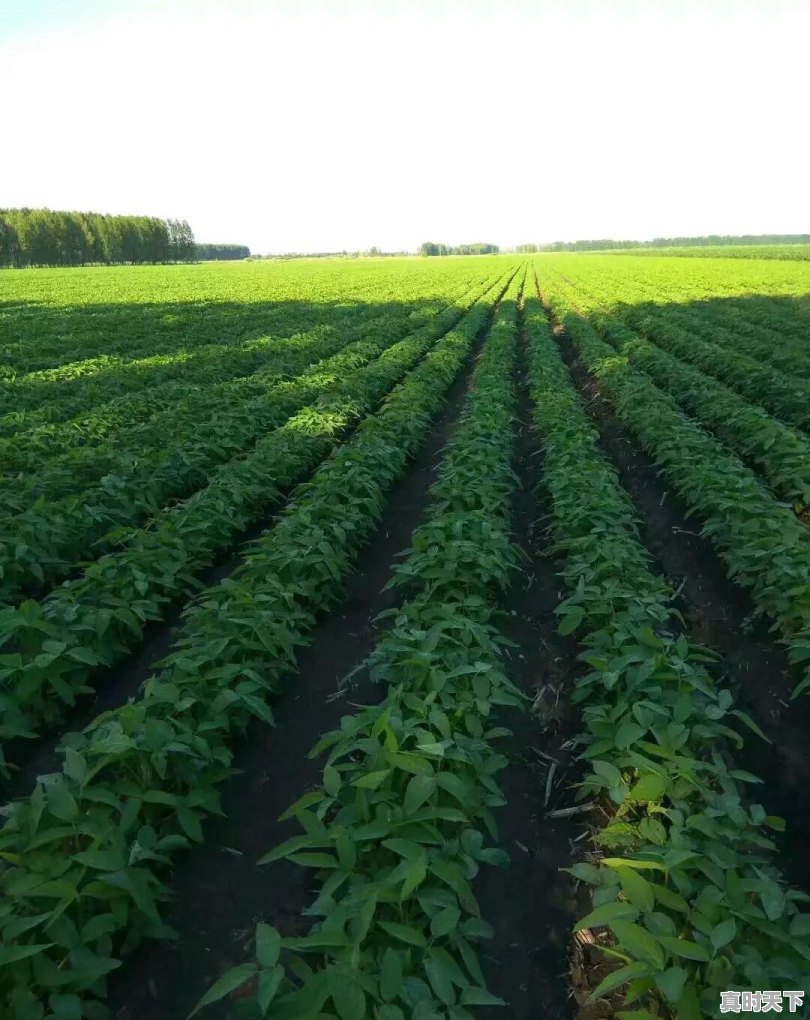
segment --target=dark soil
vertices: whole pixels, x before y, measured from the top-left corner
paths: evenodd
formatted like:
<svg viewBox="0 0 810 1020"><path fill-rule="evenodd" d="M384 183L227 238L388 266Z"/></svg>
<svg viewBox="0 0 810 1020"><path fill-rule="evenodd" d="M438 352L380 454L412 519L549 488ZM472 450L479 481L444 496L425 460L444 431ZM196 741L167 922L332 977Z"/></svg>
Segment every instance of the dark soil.
<svg viewBox="0 0 810 1020"><path fill-rule="evenodd" d="M264 919L289 935L307 931L310 921L301 915L315 893L303 868L282 861L258 870L254 863L266 850L298 831L295 823L276 821L292 801L321 780L321 762L308 760L305 752L355 704L377 700L378 693L363 671L347 694L339 682L369 654L381 635L376 615L398 603L398 593L380 591L426 508L439 453L454 428L469 378L469 370L457 383L446 408L410 471L394 490L379 534L362 552L341 607L320 622L299 659L299 673L288 682L276 708L276 727L272 732L257 722L248 733L235 763L242 773L222 786L224 817L207 828L205 844L187 853L172 882L173 899L165 918L179 932L176 944L141 946L111 983L110 1007L119 1020L182 1018L221 973L249 956L255 923ZM579 855L573 841L583 833L580 818L548 819L547 812L572 804L571 786L575 779L570 740L577 727L566 696L576 657L573 645L557 635L553 610L560 598L556 564L546 554L541 503L535 492L542 462L530 421L531 412L521 354L519 428L516 467L521 479L514 506L515 539L526 556L526 566L502 600L501 630L515 646L508 650L509 673L532 700L532 712L504 714L502 722L514 731L500 748L511 760L500 776L507 804L498 812L500 843L512 859L508 869L485 868L475 881L482 913L494 926L495 938L484 948L483 965L490 989L509 1002L508 1015L517 1019L572 1020L575 1006L569 995L568 972L570 928L578 910L573 880L560 871ZM225 1015L225 1006L209 1010L212 1017ZM503 1011L480 1010L482 1016L503 1016Z"/></svg>
<svg viewBox="0 0 810 1020"><path fill-rule="evenodd" d="M573 879L560 871L575 859L574 839L582 834L582 818L547 818L547 812L573 804L571 786L576 777L570 742L577 729L577 719L567 698L576 672L574 644L559 636L553 611L562 597L556 564L547 552L543 493L537 491L543 463L536 435L531 426L531 405L526 382L525 350L522 346L518 368L519 424L515 467L520 479L514 502L514 537L525 558L525 564L500 602L505 615L498 622L504 636L516 645L509 655L509 673L514 682L533 700L531 712L511 712L498 721L514 731L498 748L511 760L499 777L506 804L498 811L499 844L511 857L508 869L485 868L475 882L483 917L495 927L494 941L485 949L484 970L489 990L508 1002L508 1016L517 1020L569 1020L574 1014L567 976L571 929L578 913ZM480 1010L481 1017L503 1017L503 1009Z"/></svg>
<svg viewBox="0 0 810 1020"><path fill-rule="evenodd" d="M736 706L750 713L772 742L767 744L735 720L746 746L734 754L735 763L763 779L765 786L748 786L750 800L761 800L769 812L787 819L787 832L781 838L780 864L788 880L799 886L807 883L802 857L810 832L810 762L806 750L810 734L810 701L802 698L790 704L790 694L799 678L765 621L755 615L755 608L746 591L729 580L725 567L709 541L700 536L700 523L689 515L684 502L670 489L654 464L616 418L608 401L602 397L597 384L578 359L569 338L556 327L556 334L562 354L598 428L601 447L617 468L622 483L633 500L641 522L642 539L677 592L674 605L683 614L689 636L722 656L714 672L722 671L735 694Z"/></svg>
<svg viewBox="0 0 810 1020"><path fill-rule="evenodd" d="M344 603L319 622L298 657L298 673L287 680L275 708L275 727L271 730L257 721L249 728L234 762L240 773L221 787L223 818L206 827L206 842L186 854L171 883L173 901L164 916L179 934L176 944L144 944L111 981L109 1001L112 1015L123 1020L176 1020L183 1017L223 971L247 958L256 922L263 919L287 935L303 934L311 924L301 913L313 898L305 869L284 861L259 869L254 862L269 849L298 832L295 821L279 822L278 818L296 798L321 781L322 762L306 756L321 734L337 727L353 704L374 702L381 696L363 672L347 694L340 681L365 659L381 636L377 615L398 603L398 593L382 590L401 551L405 550L428 502L436 461L454 428L473 368L473 358L452 388L446 406L430 432L417 459L392 492L380 530L359 555L355 573L348 580ZM210 1008L209 1016L224 1015L225 1009Z"/></svg>
<svg viewBox="0 0 810 1020"><path fill-rule="evenodd" d="M260 869L254 864L262 854L297 831L297 824L277 819L298 796L320 782L322 762L306 757L311 746L357 704L379 700L380 692L361 669L348 689L340 682L366 659L386 624L377 615L398 603L399 594L381 590L425 511L439 455L455 426L473 367L471 358L412 466L392 492L380 529L360 554L341 605L318 623L276 702L273 730L255 720L240 744L235 763L240 773L221 786L223 817L206 826L206 842L183 855L171 880L171 899L164 916L179 934L176 943L142 945L110 979L110 1014L120 1020L181 1020L224 970L249 958L256 921L265 920L287 935L303 933L311 924L302 913L315 894L307 870L284 861ZM571 925L587 909L582 892L562 869L587 853L582 816L549 818L551 812L571 806L578 773L572 741L580 726L569 697L578 669L575 643L558 635L554 610L564 595L546 532L547 495L541 487L542 449L531 423L523 336L517 370L519 401L515 466L519 479L514 501L514 536L525 561L501 599L499 625L510 645L505 652L511 678L532 699L530 712L504 712L498 721L514 731L499 747L510 761L499 777L506 803L498 812L499 844L511 857L507 869L485 868L474 881L483 916L494 926L494 939L482 949L488 988L508 1002L507 1010L475 1010L486 1020L507 1016L516 1020L594 1020L608 1013L580 1011L570 989L580 998L604 973L599 948L580 944L572 952ZM770 811L789 819L780 863L789 879L799 884L801 839L810 828L809 768L801 744L810 722L803 700L787 707L796 675L742 590L727 579L721 562L643 452L631 440L576 357L568 339L557 331L561 352L600 430L602 449L616 466L640 516L643 540L678 592L675 602L693 638L717 651L739 701L775 740L768 746L750 733L735 760L767 781L757 792ZM113 705L136 693L152 662L167 653L176 619L156 626L143 647L118 673ZM227 575L238 563L241 547L206 575L206 584ZM49 751L26 767L29 785L46 764ZM88 720L106 705L107 687L88 710ZM213 1018L225 1016L226 1005L206 1011ZM268 525L266 521L248 536L254 538Z"/></svg>

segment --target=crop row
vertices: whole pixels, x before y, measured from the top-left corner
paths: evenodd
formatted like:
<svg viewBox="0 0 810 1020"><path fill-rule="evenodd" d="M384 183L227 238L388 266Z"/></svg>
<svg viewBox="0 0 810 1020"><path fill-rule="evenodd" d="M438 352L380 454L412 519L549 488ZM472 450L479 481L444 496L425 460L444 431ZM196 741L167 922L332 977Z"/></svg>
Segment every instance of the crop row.
<svg viewBox="0 0 810 1020"><path fill-rule="evenodd" d="M258 369L276 340L268 338L264 343L259 339L231 345L214 344L171 354L152 354L141 359L131 360L101 357L91 362L76 362L61 369L29 374L20 380L5 383L0 391L0 410L3 414L47 407L48 421L65 420L115 395L130 393L173 379L205 382L215 370L227 372L237 367L245 374Z"/></svg>
<svg viewBox="0 0 810 1020"><path fill-rule="evenodd" d="M348 374L377 359L390 343L388 336L374 337L352 343L294 379L268 387L265 395L229 413L217 414L196 431L194 447L178 450L156 466L141 473L136 469L130 476L102 479L102 484L78 496L38 505L7 522L0 538L0 564L4 573L0 590L7 601L19 592L33 592L65 575L89 549L100 555L120 540L120 529L135 525L158 512L169 499L178 499L206 484L216 464L229 463L264 434L279 427L293 415L299 415L288 423L288 431L306 431L307 407L332 390ZM451 306L409 339L417 344L428 344L460 318L462 311ZM256 451L247 453L248 462Z"/></svg>
<svg viewBox="0 0 810 1020"><path fill-rule="evenodd" d="M760 328L768 335L772 334L782 340L785 336L805 344L806 351L808 305L806 295L802 297L795 296L785 305L763 296L749 295L742 302L730 301L728 311L734 318L734 322L750 323L756 328Z"/></svg>
<svg viewBox="0 0 810 1020"><path fill-rule="evenodd" d="M690 305L697 308L703 301L721 308L727 301L748 308L753 294L757 301L775 302L787 309L797 296L806 290L807 267L799 264L778 264L753 261L741 261L734 265L705 261L693 261L621 258L590 255L585 257L564 255L538 259L538 270L544 273L548 269L560 270L578 284L596 282L614 291L612 300L634 305L649 303L662 307Z"/></svg>
<svg viewBox="0 0 810 1020"><path fill-rule="evenodd" d="M756 403L761 404L786 421L804 429L810 424L810 415L807 410L810 397L810 384L803 366L808 366L806 345L762 336L757 332L752 336L737 328L730 328L724 311L726 303L708 301L693 304L688 313L678 304L629 306L620 306L616 312L632 327L648 334L649 338L682 357L688 358ZM615 291L605 281L599 289L601 303L614 299ZM588 289L593 290L597 281L588 281ZM617 279L613 284L621 290L621 283Z"/></svg>
<svg viewBox="0 0 810 1020"><path fill-rule="evenodd" d="M764 362L790 377L799 376L806 380L810 377L810 350L806 342L797 341L774 330L749 321L741 314L735 315L723 307L714 307L709 302L705 308L700 306L688 311L669 306L665 312L687 329L693 331L703 338L736 352L740 352L758 361Z"/></svg>
<svg viewBox="0 0 810 1020"><path fill-rule="evenodd" d="M369 280L345 280L339 291L320 295L314 285L296 293L289 280L271 271L262 274L261 289L268 295L268 287L276 291L272 299L251 308L257 294L251 291L247 274L233 274L233 282L248 290L225 306L206 302L201 292L207 281L198 274L189 291L170 306L150 307L156 292L141 292L130 306L121 305L112 312L94 307L88 293L71 295L61 280L57 288L60 311L51 317L49 309L24 307L3 338L17 334L19 341L0 344L0 358L3 366L1 391L15 392L37 382L58 384L103 372L116 373L156 356L227 358L228 352L239 351L250 338L272 342L287 335L305 331L324 323L341 331L351 329L358 316L368 319L382 314L407 316L441 300L445 289L465 276L471 288L485 272L452 273L430 283L415 272L400 279L396 291L375 272ZM70 309L70 296L75 296L78 302ZM48 335L53 324L57 336ZM354 300L346 300L347 290ZM169 340L167 328L174 332ZM64 314L63 325L57 321Z"/></svg>
<svg viewBox="0 0 810 1020"><path fill-rule="evenodd" d="M121 436L126 443L134 430L140 430L143 435L167 422L183 422L188 414L211 414L212 409L240 394L246 399L261 393L264 368L243 376L236 367L232 374L215 371L207 384L175 382L155 387L146 394L105 401L88 411L65 422L35 425L0 438L0 455L5 475L19 474L29 490L32 485L29 473L41 472L46 458L55 464L70 457L88 457L92 449L102 452L100 474L106 472L105 444ZM273 351L319 341L329 330L322 329L280 340ZM15 512L21 510L25 504L19 495L15 495ZM164 425L161 442L173 434ZM86 465L80 465L80 470L87 472Z"/></svg>
<svg viewBox="0 0 810 1020"><path fill-rule="evenodd" d="M12 449L7 440L20 440L24 434L33 445L48 453L56 449L65 450L110 438L118 431L125 431L162 413L171 414L174 404L210 394L209 402L203 409L209 412L223 398L228 400L232 392L253 396L261 392L257 384L252 384L253 369L236 358L222 358L208 362L206 373L202 365L189 382L183 374L179 378L159 379L146 390L117 394L117 378L108 378L109 394L98 403L76 409L74 405L66 409L47 403L29 409L12 411L0 417L0 437L6 437L2 449ZM297 348L307 336L319 342L329 335L339 334L353 340L379 326L387 331L396 321L403 333L417 327L438 311L441 303L437 302L424 309L399 316L392 314L368 318L358 311L348 327L341 329L333 323L322 324L291 334L258 337L243 341L244 348L262 350L271 359L288 347ZM358 318L363 324L357 328Z"/></svg>
<svg viewBox="0 0 810 1020"><path fill-rule="evenodd" d="M810 428L810 382L784 373L734 348L700 338L693 329L680 325L681 319L677 310L673 313L669 305L635 304L624 301L624 287L628 296L633 293L631 282L618 277L614 280L595 273L577 281L563 277L564 285L558 287L573 295L587 315L600 311L616 317L643 336L682 360L694 363L703 370L790 424L805 429ZM561 280L559 275L552 270L544 273L544 280Z"/></svg>
<svg viewBox="0 0 810 1020"><path fill-rule="evenodd" d="M241 378L239 368L234 368L232 373L216 369L212 379L190 382L174 379L158 383L144 391L117 395L115 386L111 385L109 394L103 401L75 412L69 411L66 418L46 404L33 409L11 411L0 417L0 438L4 443L28 435L32 441L48 450L47 438L52 434L60 445L68 446L67 437L72 431L76 432L78 445L86 435L88 442L101 441L118 429L126 429L150 419L156 414L170 409L176 400L181 400L205 387L213 385L226 388Z"/></svg>
<svg viewBox="0 0 810 1020"><path fill-rule="evenodd" d="M367 307L389 315L417 313L442 302L446 290L464 278L472 289L493 272L491 261L433 264L388 260L376 263L338 262L224 264L188 267L171 266L146 269L80 270L70 275L48 272L3 279L11 311L2 317L0 352L0 378L18 378L27 373L116 354L129 361L157 353L174 354L216 345L232 348L248 337L275 337L308 331L320 323L347 330Z"/></svg>
<svg viewBox="0 0 810 1020"><path fill-rule="evenodd" d="M469 1007L504 1003L487 992L474 943L489 934L470 885L481 864L505 863L505 853L484 843L498 833L492 810L503 802L495 777L506 761L492 746L504 732L490 717L501 706L526 706L505 673L493 617L493 596L506 582L518 559L510 537L512 499L516 481L512 465L514 448L516 315L517 279L504 302L478 363L457 430L445 452L425 523L414 533L411 549L391 581L407 595L366 665L372 677L386 686L381 702L342 719L339 729L321 738L312 755L328 750L321 788L306 794L290 809L303 831L265 855L260 864L283 858L315 870L318 894L306 913L316 919L309 935L285 938L263 923L256 932L257 960L226 973L199 1004L212 1002L249 980L256 979L258 1015L283 1020L319 1015L358 1020L374 1015L386 1020L472 1019Z"/></svg>
<svg viewBox="0 0 810 1020"><path fill-rule="evenodd" d="M449 310L429 329L397 343L365 366L358 355L353 363L347 356L322 389L320 399L261 440L248 457L231 461L215 472L209 483L185 503L162 510L143 528L129 532L116 550L91 563L80 577L62 584L40 603L31 600L0 610L0 681L0 740L33 735L41 725L60 719L79 695L90 692L89 682L101 668L112 666L137 645L147 621L161 618L166 606L193 591L195 575L229 547L248 525L277 506L287 492L322 460L348 428L360 421L434 342L436 335L451 327L458 313ZM479 318L487 313L483 297L476 305Z"/></svg>
<svg viewBox="0 0 810 1020"><path fill-rule="evenodd" d="M295 647L305 642L317 614L334 606L358 548L369 538L383 511L386 494L424 438L427 427L482 327L485 310L479 303L452 331L444 335L389 397L379 412L366 419L349 442L340 446L296 496L273 529L257 543L239 571L210 590L186 614L176 647L136 701L98 718L86 732L65 737L63 771L40 779L32 796L9 805L0 839L0 927L5 945L0 957L0 981L7 1020L41 1020L46 1002L67 1002L90 1017L101 1017L106 976L143 936L167 936L158 907L166 892L163 881L172 853L202 839L201 821L219 810L217 787L231 772L231 743L252 716L271 722L268 700L295 664Z"/></svg>
<svg viewBox="0 0 810 1020"><path fill-rule="evenodd" d="M640 338L612 317L594 314L590 319L607 341L650 376L658 386L669 392L686 412L694 416L717 435L743 459L754 464L779 497L806 507L810 502L810 438L773 417L760 407L747 401L725 385L653 344Z"/></svg>
<svg viewBox="0 0 810 1020"><path fill-rule="evenodd" d="M682 334L695 335L725 349L726 354L741 354L750 358L747 369L755 362L791 381L797 377L806 384L810 359L807 344L806 300L800 296L806 289L806 273L800 265L785 267L751 262L730 267L666 260L631 260L588 256L555 259L542 267L543 273L560 271L581 296L596 295L597 304L611 314L632 316L634 324L651 315L666 320L670 326L681 326Z"/></svg>
<svg viewBox="0 0 810 1020"><path fill-rule="evenodd" d="M13 501L4 515L7 521L41 498L50 502L81 494L105 475L136 479L137 489L166 461L180 462L188 448L193 452L195 438L203 424L203 434L215 435L219 422L224 434L223 454L232 446L231 433L238 435L241 424L247 443L262 431L261 416L273 387L286 378L295 377L321 359L337 354L346 345L343 336L320 328L312 333L284 339L284 344L276 344L271 356L266 356L258 369L240 378L218 385L188 384L185 398L176 393L172 405L150 420L135 423L129 428L90 438L72 422L20 434L4 439L0 448L4 470L0 481L13 490ZM259 420L251 430L251 409L255 410Z"/></svg>
<svg viewBox="0 0 810 1020"><path fill-rule="evenodd" d="M616 353L577 312L571 298L549 280L543 280L543 289L583 360L611 400L620 419L636 434L690 510L703 521L703 532L717 548L732 577L750 590L756 606L775 620L787 644L792 662L810 664L810 533L789 508L776 502L772 494L746 466L694 421L683 414L674 399L660 390L653 381ZM794 695L810 685L810 670L794 691Z"/></svg>
<svg viewBox="0 0 810 1020"><path fill-rule="evenodd" d="M331 324L285 336L258 337L227 348L222 345L211 345L211 357L206 357L206 348L175 355L161 355L154 377L147 386L121 386L121 379L130 377L128 366L121 366L94 381L92 390L83 395L61 392L57 387L55 399L47 395L27 408L17 407L0 416L0 436L11 439L27 435L35 442L41 437L54 436L64 444L73 429L90 440L105 438L113 429L130 427L160 411L170 410L173 402L212 384L226 387L224 393L235 385L243 389L250 375L261 370L267 358L283 352L287 346L297 347L303 335L322 338L335 330Z"/></svg>
<svg viewBox="0 0 810 1020"><path fill-rule="evenodd" d="M632 256L645 256L659 259L663 257L710 259L715 260L735 259L804 261L810 259L810 245L798 242L759 243L755 241L746 243L732 244L673 245L649 248L634 248L611 251L609 255ZM726 266L721 262L721 269L726 272Z"/></svg>
<svg viewBox="0 0 810 1020"><path fill-rule="evenodd" d="M594 273L587 272L576 280L576 286L598 291L602 303L612 310L615 303L632 308L637 315L660 312L677 325L731 351L742 353L757 361L763 361L791 377L798 375L806 378L810 373L810 355L797 313L798 304L793 297L745 294L744 299L725 297L719 284L726 283L725 274L716 276L711 287L685 294L678 272L659 274L652 278L646 273L628 271L608 272L600 270Z"/></svg>
<svg viewBox="0 0 810 1020"><path fill-rule="evenodd" d="M552 500L551 524L564 560L563 575L568 596L559 606L560 632L579 639L584 672L577 680L574 700L580 705L585 726L582 757L588 769L577 796L600 804L608 821L593 836L599 855L573 865L570 873L592 887L593 910L579 921L577 929L607 926L612 934L610 955L618 964L593 991L594 999L624 988L624 1020L649 1020L653 1016L677 1016L678 1020L700 1020L715 1013L722 989L761 987L805 988L810 973L810 915L799 912L810 896L786 888L772 861L773 844L767 830L783 828L783 822L741 796L741 785L760 781L733 766L732 752L742 741L734 728L742 721L756 730L754 722L732 706L731 694L716 684L704 664L712 658L674 631L670 588L651 568L650 558L642 545L633 506L597 445L598 439L564 367L538 301L527 301L527 327L530 340L530 383L536 427L545 447L544 481ZM639 405L656 420L655 410L646 399ZM570 316L564 315L565 327L575 327Z"/></svg>
<svg viewBox="0 0 810 1020"><path fill-rule="evenodd" d="M115 293L115 304L98 309L84 303L89 294L71 294L67 283L81 284L79 276L59 283L57 300L62 304L72 297L81 301L78 308L65 307L64 319L43 306L27 315L24 310L7 323L6 335L25 337L25 341L0 347L0 361L14 361L20 369L39 363L47 353L49 328L56 328L52 353L61 362L66 356L72 361L56 373L46 370L21 376L16 383L5 383L8 411L0 417L0 435L11 435L34 426L61 422L97 409L97 404L115 399L117 404L150 407L174 387L249 373L260 365L263 353L270 352L288 337L322 327L351 335L359 323L370 329L377 320L399 320L406 330L416 328L419 319L446 305L446 294L466 283L468 290L481 287L492 270L457 266L431 274L414 270L396 279L391 267L373 267L367 274L333 268L334 282L324 293L319 293L314 272L305 287L295 288L290 271L275 275L269 267L260 272L260 294L277 293L276 302L264 301L260 311L254 310L257 290L251 290L249 273L230 276L239 293L239 305L201 304L201 288L214 281L215 272L186 282L175 307L151 306L156 294L139 292L133 306L119 305L121 294ZM176 276L169 268L156 284L162 291ZM165 344L167 328L175 333L175 343ZM25 301L33 300L30 279ZM134 281L118 278L122 288ZM112 349L127 357L110 357Z"/></svg>
<svg viewBox="0 0 810 1020"><path fill-rule="evenodd" d="M776 416L793 425L806 430L810 427L810 382L794 377L790 377L760 361L716 343L701 339L693 333L679 326L666 313L650 315L625 309L623 316L628 325L666 350L698 365L702 370L724 382L753 402L763 406Z"/></svg>
<svg viewBox="0 0 810 1020"><path fill-rule="evenodd" d="M128 479L137 491L168 463L170 468L194 458L196 451L215 436L222 436L218 457L235 448L231 436L244 436L243 449L261 433L277 385L306 371L318 372L315 362L338 353L347 346L354 350L364 340L393 342L431 320L429 316L373 317L347 331L319 326L304 334L271 341L257 341L265 350L262 366L248 375L219 385L189 384L185 396L176 393L174 403L148 421L138 420L128 429L108 430L109 419L91 418L92 439L75 421L32 431L0 441L4 480L14 491L14 508L19 513L41 496L50 501L82 492L85 487L107 474ZM466 285L459 293L448 293L446 304L460 303L459 313L473 301L476 293L466 299ZM222 366L212 363L210 383L223 374Z"/></svg>

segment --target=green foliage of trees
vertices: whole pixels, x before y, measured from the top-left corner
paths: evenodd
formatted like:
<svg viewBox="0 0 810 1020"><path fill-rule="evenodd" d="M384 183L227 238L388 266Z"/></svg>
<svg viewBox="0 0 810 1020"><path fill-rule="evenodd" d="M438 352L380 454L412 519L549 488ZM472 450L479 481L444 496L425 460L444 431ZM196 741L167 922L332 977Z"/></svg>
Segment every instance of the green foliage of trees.
<svg viewBox="0 0 810 1020"><path fill-rule="evenodd" d="M786 244L810 244L810 234L766 234L761 235L709 235L697 237L659 237L650 241L603 239L587 240L579 240L571 242L556 242L539 246L524 245L517 248L518 252L533 251L585 251L632 248L649 248L707 246L755 245Z"/></svg>
<svg viewBox="0 0 810 1020"><path fill-rule="evenodd" d="M195 243L195 257L199 260L240 260L252 256L249 247L245 245L233 244L206 243Z"/></svg>
<svg viewBox="0 0 810 1020"><path fill-rule="evenodd" d="M194 235L187 221L143 216L120 216L86 212L71 212L24 208L20 209L0 209L0 267L67 266L106 263L157 263L191 261L197 256Z"/></svg>
<svg viewBox="0 0 810 1020"><path fill-rule="evenodd" d="M500 251L497 245L489 243L483 243L465 244L454 247L434 242L425 242L420 246L419 254L426 257L448 255L467 255L496 254Z"/></svg>

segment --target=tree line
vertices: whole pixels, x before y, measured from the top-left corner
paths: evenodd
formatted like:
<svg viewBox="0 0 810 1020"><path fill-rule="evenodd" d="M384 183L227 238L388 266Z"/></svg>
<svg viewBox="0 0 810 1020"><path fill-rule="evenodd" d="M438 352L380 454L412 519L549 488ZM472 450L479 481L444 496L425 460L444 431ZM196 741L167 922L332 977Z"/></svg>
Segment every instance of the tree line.
<svg viewBox="0 0 810 1020"><path fill-rule="evenodd" d="M393 252L383 251L374 246L369 249L352 251L347 250L318 252L296 252L256 254L250 256L251 260L282 260L305 259L336 258L356 259L367 257L382 258L411 256L412 252L402 250Z"/></svg>
<svg viewBox="0 0 810 1020"><path fill-rule="evenodd" d="M23 208L19 209L0 209L0 267L54 266L74 266L91 264L183 262L195 260L196 254L194 235L187 221L143 216L111 215L88 212L73 212Z"/></svg>
<svg viewBox="0 0 810 1020"><path fill-rule="evenodd" d="M587 240L579 240L571 242L555 242L548 244L529 244L519 245L515 248L515 252L526 253L545 251L587 251L617 249L670 247L755 245L788 244L810 244L810 234L763 234L761 235L711 235L687 237L661 237L646 241L605 239Z"/></svg>
<svg viewBox="0 0 810 1020"><path fill-rule="evenodd" d="M474 255L495 254L499 252L499 248L496 244L484 243L464 244L456 246L449 246L444 244L431 242L425 242L420 246L419 254L426 257L450 255Z"/></svg>
<svg viewBox="0 0 810 1020"><path fill-rule="evenodd" d="M244 245L232 244L208 243L198 243L194 246L197 260L238 260L249 258L251 254L249 247Z"/></svg>

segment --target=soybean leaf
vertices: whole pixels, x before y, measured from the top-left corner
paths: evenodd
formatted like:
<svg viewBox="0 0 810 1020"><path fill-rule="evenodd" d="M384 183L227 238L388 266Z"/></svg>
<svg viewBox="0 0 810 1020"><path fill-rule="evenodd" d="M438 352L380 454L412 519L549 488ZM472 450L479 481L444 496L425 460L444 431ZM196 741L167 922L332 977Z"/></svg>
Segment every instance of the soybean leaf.
<svg viewBox="0 0 810 1020"><path fill-rule="evenodd" d="M593 1001L611 992L634 979L647 976L652 972L648 964L642 961L634 961L634 962L611 972L600 982L590 995L589 1000Z"/></svg>
<svg viewBox="0 0 810 1020"><path fill-rule="evenodd" d="M605 903L589 913L577 923L574 930L578 931L589 928L607 925L614 921L636 919L639 915L639 911L634 905L624 902L615 901L609 903Z"/></svg>
<svg viewBox="0 0 810 1020"><path fill-rule="evenodd" d="M423 948L427 946L427 941L422 933L418 929L396 922L378 921L377 923L380 927L391 935L400 940L412 945Z"/></svg>
<svg viewBox="0 0 810 1020"><path fill-rule="evenodd" d="M261 922L256 925L256 956L259 963L263 968L272 968L277 964L281 946L281 937L277 930L266 923Z"/></svg>
<svg viewBox="0 0 810 1020"><path fill-rule="evenodd" d="M257 974L258 970L255 964L243 964L229 970L217 980L207 993L205 993L188 1016L189 1020L207 1006L222 999L243 985Z"/></svg>

